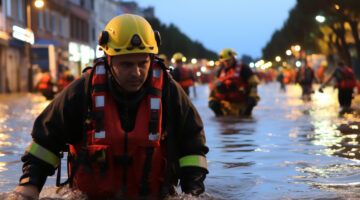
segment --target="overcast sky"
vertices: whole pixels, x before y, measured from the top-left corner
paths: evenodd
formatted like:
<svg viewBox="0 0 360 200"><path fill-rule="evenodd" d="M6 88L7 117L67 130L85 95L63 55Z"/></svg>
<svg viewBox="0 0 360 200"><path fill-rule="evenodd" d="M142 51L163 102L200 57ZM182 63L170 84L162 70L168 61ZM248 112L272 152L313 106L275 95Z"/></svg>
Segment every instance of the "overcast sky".
<svg viewBox="0 0 360 200"><path fill-rule="evenodd" d="M297 0L136 0L140 6L154 6L156 16L165 24L173 23L179 27L181 31L188 35L191 39L200 41L204 46L213 51L218 52L225 48L232 48L236 50L239 55L246 54L256 58L261 56L261 50L270 39L272 34L276 29L280 29L287 18L290 10L295 6Z"/></svg>

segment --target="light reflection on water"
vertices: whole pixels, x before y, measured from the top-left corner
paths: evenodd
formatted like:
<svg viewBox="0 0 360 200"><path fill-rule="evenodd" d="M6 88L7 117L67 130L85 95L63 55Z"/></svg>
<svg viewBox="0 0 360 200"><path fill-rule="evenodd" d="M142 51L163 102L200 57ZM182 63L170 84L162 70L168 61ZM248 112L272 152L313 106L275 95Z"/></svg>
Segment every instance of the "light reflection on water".
<svg viewBox="0 0 360 200"><path fill-rule="evenodd" d="M253 118L243 119L228 117L216 118L207 107L207 99L208 91L206 86L202 86L197 89L198 97L192 99L204 121L208 145L210 149L208 156L209 172L206 181L207 192L197 199L346 199L353 199L360 198L360 168L359 133L360 121L358 115L350 114L339 118L336 92L328 87L323 94L315 92L310 102L303 102L300 98L300 88L296 86L289 86L286 93L280 93L276 84L262 85L259 90L262 99L254 111ZM38 96L23 96L21 100L14 97L5 100L0 97L0 187L3 192L8 191L16 185L21 167L19 158L31 138L29 134L34 119L48 103ZM79 193L74 193L65 189L56 194L54 184L54 177L50 177L41 198L52 199L86 199ZM192 199L188 196L183 194L171 200L184 199Z"/></svg>

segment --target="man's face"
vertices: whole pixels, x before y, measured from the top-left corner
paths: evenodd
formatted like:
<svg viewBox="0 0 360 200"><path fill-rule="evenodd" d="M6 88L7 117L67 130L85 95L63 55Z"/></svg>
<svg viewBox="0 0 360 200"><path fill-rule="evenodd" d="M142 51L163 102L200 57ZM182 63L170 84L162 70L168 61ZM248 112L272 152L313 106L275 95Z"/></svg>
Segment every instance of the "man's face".
<svg viewBox="0 0 360 200"><path fill-rule="evenodd" d="M126 92L135 92L139 90L143 85L148 75L149 70L151 63L150 55L143 53L137 53L135 54L129 54L123 55L113 56L111 62L112 66L111 67L114 77L116 81L122 89Z"/></svg>
<svg viewBox="0 0 360 200"><path fill-rule="evenodd" d="M226 59L228 60L221 61L225 67L225 68L229 68L233 66L234 62L234 59Z"/></svg>

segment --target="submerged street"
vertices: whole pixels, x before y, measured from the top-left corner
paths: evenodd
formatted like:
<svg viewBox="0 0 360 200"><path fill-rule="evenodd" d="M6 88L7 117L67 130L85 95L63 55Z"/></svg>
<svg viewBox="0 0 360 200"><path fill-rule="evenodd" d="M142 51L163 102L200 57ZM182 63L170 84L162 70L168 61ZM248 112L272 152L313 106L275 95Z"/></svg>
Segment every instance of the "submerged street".
<svg viewBox="0 0 360 200"><path fill-rule="evenodd" d="M207 141L210 151L207 156L210 171L205 182L207 192L198 199L334 199L351 199L360 198L360 181L359 127L353 115L347 115L343 117L338 116L338 105L336 99L336 91L331 88L327 88L324 93L315 93L312 97L312 101L304 103L300 98L300 86L292 85L288 86L287 92L281 92L277 83L272 83L258 87L261 100L253 113L253 117L249 119L242 119L229 117L217 118L207 106L208 89L206 85L196 87L197 97L191 94L191 98L201 115L205 126ZM5 197L7 193L17 185L21 170L20 156L31 140L30 133L34 119L49 102L39 95L32 94L2 96L0 104L0 197ZM40 197L69 199L69 192L54 194L56 174L47 183ZM63 180L65 180L65 159L63 159ZM80 194L70 194L74 200ZM186 198L180 195L179 199Z"/></svg>

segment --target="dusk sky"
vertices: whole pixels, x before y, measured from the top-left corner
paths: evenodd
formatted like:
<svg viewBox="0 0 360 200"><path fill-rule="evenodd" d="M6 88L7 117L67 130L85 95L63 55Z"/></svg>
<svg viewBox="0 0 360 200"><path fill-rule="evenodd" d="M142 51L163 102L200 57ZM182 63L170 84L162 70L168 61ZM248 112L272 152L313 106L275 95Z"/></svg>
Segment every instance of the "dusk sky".
<svg viewBox="0 0 360 200"><path fill-rule="evenodd" d="M246 54L250 55L256 58L261 56L261 50L270 39L272 34L276 29L280 29L287 18L289 11L296 5L296 0L136 0L140 6L154 6L156 16L165 24L173 23L180 28L180 30L194 40L200 41L205 47L218 53L221 49L230 47L236 50L239 55Z"/></svg>

